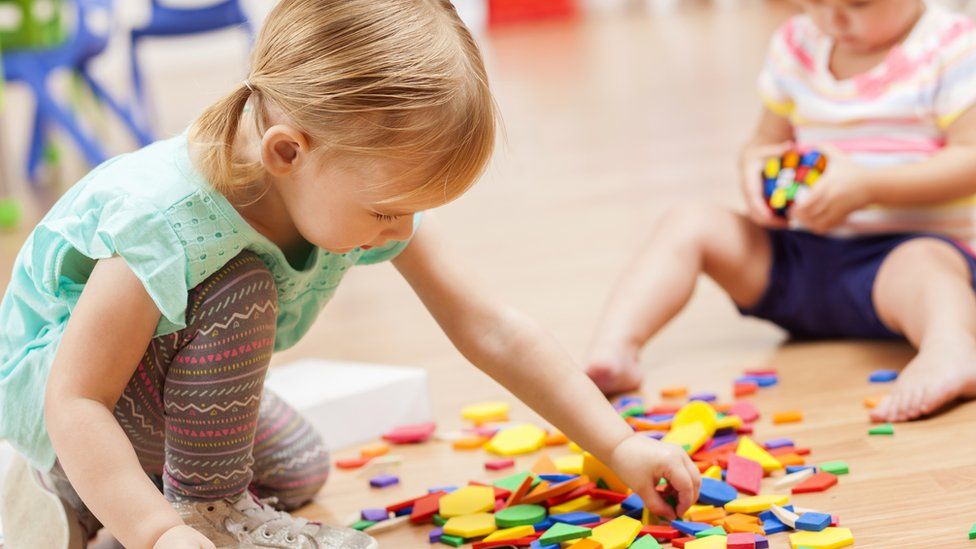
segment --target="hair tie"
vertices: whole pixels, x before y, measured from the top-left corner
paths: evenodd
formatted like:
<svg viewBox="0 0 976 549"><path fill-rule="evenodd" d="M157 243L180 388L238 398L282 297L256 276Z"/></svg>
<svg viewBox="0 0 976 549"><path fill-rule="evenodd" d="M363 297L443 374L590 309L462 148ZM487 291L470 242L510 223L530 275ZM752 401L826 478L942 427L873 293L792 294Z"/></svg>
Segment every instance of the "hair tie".
<svg viewBox="0 0 976 549"><path fill-rule="evenodd" d="M255 91L250 82L246 79L243 82L244 86L252 93L256 92Z"/></svg>

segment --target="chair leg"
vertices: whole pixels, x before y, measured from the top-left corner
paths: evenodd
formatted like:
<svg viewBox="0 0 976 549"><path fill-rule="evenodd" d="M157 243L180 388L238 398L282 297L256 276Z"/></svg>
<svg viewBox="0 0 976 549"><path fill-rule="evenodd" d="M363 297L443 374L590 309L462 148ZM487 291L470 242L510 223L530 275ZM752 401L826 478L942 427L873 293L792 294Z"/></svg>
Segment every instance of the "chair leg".
<svg viewBox="0 0 976 549"><path fill-rule="evenodd" d="M152 143L154 139L150 132L145 129L135 120L135 116L131 109L124 106L117 102L107 91L103 86L93 79L87 67L82 67L79 73L94 95L97 99L109 107L119 118L134 136L141 146L146 146Z"/></svg>
<svg viewBox="0 0 976 549"><path fill-rule="evenodd" d="M39 108L46 116L66 130L81 150L87 161L94 166L100 164L109 158L97 143L82 129L75 116L56 102L48 92L45 85L35 90Z"/></svg>

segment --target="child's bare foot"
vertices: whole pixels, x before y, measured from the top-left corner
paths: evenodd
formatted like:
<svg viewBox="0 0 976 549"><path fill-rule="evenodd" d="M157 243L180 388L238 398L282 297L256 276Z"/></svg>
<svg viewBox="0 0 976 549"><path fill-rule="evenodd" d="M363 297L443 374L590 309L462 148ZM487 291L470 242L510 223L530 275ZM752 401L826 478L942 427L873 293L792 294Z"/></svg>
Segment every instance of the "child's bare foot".
<svg viewBox="0 0 976 549"><path fill-rule="evenodd" d="M934 412L958 398L976 398L976 342L956 340L925 345L899 376L894 389L871 413L872 420L901 422L915 419Z"/></svg>
<svg viewBox="0 0 976 549"><path fill-rule="evenodd" d="M619 344L597 344L591 351L587 362L586 373L605 395L611 395L638 390L643 379L643 373L640 368L638 360L639 348L635 346Z"/></svg>

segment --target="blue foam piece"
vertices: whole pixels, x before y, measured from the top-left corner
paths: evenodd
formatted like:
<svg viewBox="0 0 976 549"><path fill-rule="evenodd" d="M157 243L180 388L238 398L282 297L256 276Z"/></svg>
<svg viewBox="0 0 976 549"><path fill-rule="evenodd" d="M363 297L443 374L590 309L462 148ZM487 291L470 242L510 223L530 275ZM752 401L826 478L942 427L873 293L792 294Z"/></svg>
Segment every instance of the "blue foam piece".
<svg viewBox="0 0 976 549"><path fill-rule="evenodd" d="M768 535L774 534L782 532L789 530L789 528L783 523L774 517L770 519L764 520L762 526L764 532Z"/></svg>
<svg viewBox="0 0 976 549"><path fill-rule="evenodd" d="M635 493L627 497L621 504L621 508L626 511L643 510L644 506L643 500Z"/></svg>
<svg viewBox="0 0 976 549"><path fill-rule="evenodd" d="M873 383L885 383L893 381L898 377L898 372L891 370L883 369L874 371L869 377L869 381Z"/></svg>
<svg viewBox="0 0 976 549"><path fill-rule="evenodd" d="M434 493L439 491L443 491L447 493L451 493L457 490L459 488L456 486L446 486L442 487L432 488L428 489L428 493Z"/></svg>
<svg viewBox="0 0 976 549"><path fill-rule="evenodd" d="M754 382L760 387L768 387L776 385L778 382L778 377L773 375L765 375L761 376L743 376L735 379L736 383Z"/></svg>
<svg viewBox="0 0 976 549"><path fill-rule="evenodd" d="M763 445L765 449L769 450L777 448L795 446L795 443L791 439L783 438L779 438L777 439L773 439L765 442Z"/></svg>
<svg viewBox="0 0 976 549"><path fill-rule="evenodd" d="M644 402L643 398L639 397L622 397L619 401L615 406L618 410L622 410L634 405L638 405L642 406Z"/></svg>
<svg viewBox="0 0 976 549"><path fill-rule="evenodd" d="M831 524L832 520L831 516L827 514L812 512L808 512L801 515L799 519L796 522L796 529L817 532L824 530L826 528Z"/></svg>
<svg viewBox="0 0 976 549"><path fill-rule="evenodd" d="M429 532L429 540L431 544L438 543L443 535L443 527L439 527Z"/></svg>
<svg viewBox="0 0 976 549"><path fill-rule="evenodd" d="M672 421L674 417L674 414L658 414L652 415L644 416L646 420L657 423L663 422Z"/></svg>
<svg viewBox="0 0 976 549"><path fill-rule="evenodd" d="M801 466L786 466L786 474L789 474L801 471L807 469L812 469L815 473L817 469L815 466L808 466L805 465Z"/></svg>
<svg viewBox="0 0 976 549"><path fill-rule="evenodd" d="M735 488L725 482L702 476L698 504L712 505L717 507L722 506L738 497L738 494Z"/></svg>
<svg viewBox="0 0 976 549"><path fill-rule="evenodd" d="M540 474L539 478L547 481L553 484L561 483L577 478L577 475L569 474Z"/></svg>
<svg viewBox="0 0 976 549"><path fill-rule="evenodd" d="M534 530L538 532L547 530L552 527L555 522L551 517L547 517L547 518L540 522L533 525Z"/></svg>
<svg viewBox="0 0 976 549"><path fill-rule="evenodd" d="M599 515L593 513L583 512L572 512L566 513L552 515L549 517L552 521L574 525L578 525L599 522L601 518Z"/></svg>
<svg viewBox="0 0 976 549"><path fill-rule="evenodd" d="M768 539L763 536L759 534L755 534L756 540L755 549L769 549L769 543Z"/></svg>
<svg viewBox="0 0 976 549"><path fill-rule="evenodd" d="M411 506L401 509L400 509L395 512L395 516L400 517L398 516L410 515L412 512L413 507Z"/></svg>
<svg viewBox="0 0 976 549"><path fill-rule="evenodd" d="M557 543L555 544L542 545L537 539L530 544L530 549L560 549L560 544Z"/></svg>
<svg viewBox="0 0 976 549"><path fill-rule="evenodd" d="M699 393L694 395L690 396L689 401L695 401L712 402L718 399L716 393Z"/></svg>
<svg viewBox="0 0 976 549"><path fill-rule="evenodd" d="M670 523L672 527L687 535L692 536L699 532L713 528L713 525L699 522L675 520Z"/></svg>

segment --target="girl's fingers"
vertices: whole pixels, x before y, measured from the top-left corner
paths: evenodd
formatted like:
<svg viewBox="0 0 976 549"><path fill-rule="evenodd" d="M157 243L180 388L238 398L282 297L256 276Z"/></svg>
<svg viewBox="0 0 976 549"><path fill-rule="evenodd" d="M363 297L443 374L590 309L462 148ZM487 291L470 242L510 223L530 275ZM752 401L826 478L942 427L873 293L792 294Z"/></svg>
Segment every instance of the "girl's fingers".
<svg viewBox="0 0 976 549"><path fill-rule="evenodd" d="M645 506L652 514L669 520L673 520L677 518L675 511L671 506L666 503L660 493L652 487L644 491L641 497L644 502Z"/></svg>

